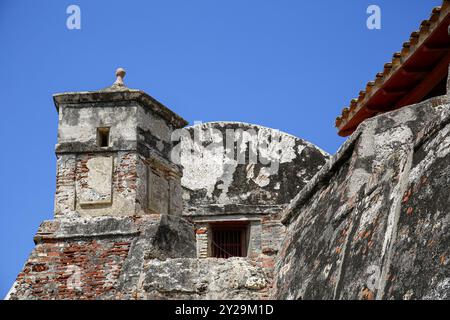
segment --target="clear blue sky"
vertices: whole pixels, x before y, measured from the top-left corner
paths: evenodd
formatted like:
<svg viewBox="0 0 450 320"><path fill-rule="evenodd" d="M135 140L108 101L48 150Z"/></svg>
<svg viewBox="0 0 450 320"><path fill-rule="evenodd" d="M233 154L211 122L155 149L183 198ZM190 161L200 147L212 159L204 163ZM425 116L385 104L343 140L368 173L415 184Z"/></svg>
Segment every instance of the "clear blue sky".
<svg viewBox="0 0 450 320"><path fill-rule="evenodd" d="M109 86L114 80L114 71L119 65L127 69L126 84L130 87L144 90L189 121L233 120L254 123L276 128L313 142L333 154L344 140L336 135L334 119L348 103L382 67L429 15L433 6L440 5L441 0L321 0L175 0L129 1L0 0L0 83L1 101L0 133L2 138L0 162L0 298L6 294L34 246L32 239L41 221L52 218L55 183L55 164L54 147L57 135L57 116L51 96L55 92L94 90ZM382 30L368 30L366 26L366 9L371 4L380 5L382 12ZM66 9L72 3L81 7L81 30L67 30L66 25Z"/></svg>

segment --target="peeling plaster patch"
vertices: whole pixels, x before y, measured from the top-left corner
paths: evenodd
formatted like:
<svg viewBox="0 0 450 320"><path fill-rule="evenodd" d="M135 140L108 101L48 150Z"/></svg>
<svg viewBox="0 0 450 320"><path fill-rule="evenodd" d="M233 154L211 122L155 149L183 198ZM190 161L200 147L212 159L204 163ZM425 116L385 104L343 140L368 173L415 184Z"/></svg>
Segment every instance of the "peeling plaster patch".
<svg viewBox="0 0 450 320"><path fill-rule="evenodd" d="M156 117L156 116L141 109L139 109L138 112L139 126L145 131L149 131L162 140L166 142L171 142L171 135L172 131L167 125L165 121Z"/></svg>
<svg viewBox="0 0 450 320"><path fill-rule="evenodd" d="M366 271L366 275L368 276L367 280L366 285L369 290L374 291L376 290L376 286L379 281L381 273L380 267L376 265L369 265Z"/></svg>
<svg viewBox="0 0 450 320"><path fill-rule="evenodd" d="M91 140L92 140L95 135L95 127L91 127L71 126L64 126L66 127L60 129L59 132L59 139L66 142L75 141L82 143L85 143Z"/></svg>
<svg viewBox="0 0 450 320"><path fill-rule="evenodd" d="M378 198L380 199L374 204L370 204L370 207L365 210L361 213L361 216L358 229L358 234L366 230L369 225L374 222L382 206L382 198Z"/></svg>
<svg viewBox="0 0 450 320"><path fill-rule="evenodd" d="M185 134L181 135L181 144L180 163L184 167L183 171L182 184L190 195L187 206L193 206L211 204L224 204L245 203L256 205L286 204L309 180L328 159L328 154L325 158L319 149L305 141L280 131L255 125L233 122L213 122L196 125L186 129ZM290 182L292 186L285 188L281 185L287 182L286 176L292 176ZM269 190L262 190L272 185L277 187ZM283 188L283 194L274 192Z"/></svg>
<svg viewBox="0 0 450 320"><path fill-rule="evenodd" d="M411 121L415 120L415 113L409 108L405 108L401 110L403 111L401 112L394 112L391 114L392 116L391 118L398 124L404 124Z"/></svg>
<svg viewBox="0 0 450 320"><path fill-rule="evenodd" d="M436 157L445 157L449 151L448 143L450 143L448 135L450 134L450 125L448 125L436 135L437 136L427 143L425 147L426 155L424 159L417 165L411 170L410 179L412 181L418 181L422 177L423 173L427 171L430 166L435 162ZM444 142L441 141L444 139Z"/></svg>
<svg viewBox="0 0 450 320"><path fill-rule="evenodd" d="M151 122L153 129L152 131L160 134L160 137L158 137L162 139L165 141L170 141L170 137L171 131L164 120L156 120L156 119L152 122Z"/></svg>
<svg viewBox="0 0 450 320"><path fill-rule="evenodd" d="M332 264L327 264L324 268L322 274L324 279L327 279L331 270L332 266Z"/></svg>
<svg viewBox="0 0 450 320"><path fill-rule="evenodd" d="M278 148L280 148L282 153L281 156L281 163L289 163L293 161L296 157L295 148L294 150L295 144L295 138L291 136L283 135L285 136L282 136L281 142Z"/></svg>
<svg viewBox="0 0 450 320"><path fill-rule="evenodd" d="M103 126L110 126L114 128L111 132L110 138L112 142L119 140L136 140L136 132L134 123L136 107L118 107L112 108L63 108L62 111L63 114L58 129L59 143L76 142L86 143L92 141L94 144L96 140L96 128Z"/></svg>
<svg viewBox="0 0 450 320"><path fill-rule="evenodd" d="M408 290L404 296L403 295L403 300L410 300L412 299L414 295L414 291L412 290Z"/></svg>
<svg viewBox="0 0 450 320"><path fill-rule="evenodd" d="M181 153L181 162L182 166L189 169L184 171L182 179L182 185L192 190L207 189L207 197L211 197L217 181L224 175L223 147L212 150L213 151L206 150L200 146L195 145L196 148L201 150L188 155L186 151Z"/></svg>
<svg viewBox="0 0 450 320"><path fill-rule="evenodd" d="M246 173L247 180L253 179L254 177L254 170L255 164L248 164L246 168L247 175Z"/></svg>
<svg viewBox="0 0 450 320"><path fill-rule="evenodd" d="M374 131L373 127L369 125L369 126L366 127L361 136L361 142L358 147L358 152L361 158L365 158L370 157L374 155Z"/></svg>
<svg viewBox="0 0 450 320"><path fill-rule="evenodd" d="M363 169L359 168L360 169L355 169L353 173L350 178L350 180L348 184L348 198L352 198L351 197L356 195L357 193L365 183L369 180L370 176L368 172Z"/></svg>
<svg viewBox="0 0 450 320"><path fill-rule="evenodd" d="M87 173L87 177L83 180L77 182L79 195L79 200L81 204L96 204L111 203L112 182L113 157L97 157L88 160L86 163Z"/></svg>
<svg viewBox="0 0 450 320"><path fill-rule="evenodd" d="M253 181L261 187L263 187L267 186L270 182L270 178L269 178L271 174L269 169L265 167L262 167L258 175Z"/></svg>
<svg viewBox="0 0 450 320"><path fill-rule="evenodd" d="M444 158L446 156L450 153L450 136L447 136L444 141L440 144L438 149L436 152L436 156L440 158Z"/></svg>
<svg viewBox="0 0 450 320"><path fill-rule="evenodd" d="M379 289L377 293L377 299L382 299L384 294L386 284L390 269L393 252L393 247L397 234L397 229L401 208L401 202L408 185L408 179L413 159L413 151L406 151L399 165L401 169L399 176L399 182L394 187L390 196L391 204L390 210L387 219L387 226L384 234L384 238L381 253L381 257L384 261L384 265L380 279ZM411 140L412 133L410 129L403 131L404 132L409 132L409 136L406 136L402 143L406 143Z"/></svg>
<svg viewBox="0 0 450 320"><path fill-rule="evenodd" d="M163 145L162 141L158 141L157 143L157 147L159 151L163 151L164 147L164 143Z"/></svg>
<svg viewBox="0 0 450 320"><path fill-rule="evenodd" d="M190 200L190 198L191 198L189 193L187 192L183 192L182 195L182 199L186 201Z"/></svg>
<svg viewBox="0 0 450 320"><path fill-rule="evenodd" d="M258 132L258 151L261 157L271 162L286 163L293 161L296 157L295 149L296 139L292 136L284 134L279 131L267 128L261 127Z"/></svg>
<svg viewBox="0 0 450 320"><path fill-rule="evenodd" d="M233 181L233 176L237 166L237 161L232 160L228 160L224 165L224 172L220 179L223 183L223 184L217 188L222 190L222 192L219 197L218 201L220 204L224 204L229 203L228 190Z"/></svg>
<svg viewBox="0 0 450 320"><path fill-rule="evenodd" d="M411 129L405 126L399 126L401 127L396 127L376 135L374 139L375 147L375 152L376 160L373 165L376 166L383 162L385 162L389 155L394 151L401 147L404 147L408 142L412 140L413 135Z"/></svg>
<svg viewBox="0 0 450 320"><path fill-rule="evenodd" d="M253 193L249 192L246 192L248 193L241 194L240 197L243 201L244 200L248 199L251 195Z"/></svg>
<svg viewBox="0 0 450 320"><path fill-rule="evenodd" d="M298 155L301 156L301 155L303 151L306 147L306 145L298 145L297 150Z"/></svg>
<svg viewBox="0 0 450 320"><path fill-rule="evenodd" d="M297 177L301 177L306 174L306 169L301 169L297 174L296 173Z"/></svg>

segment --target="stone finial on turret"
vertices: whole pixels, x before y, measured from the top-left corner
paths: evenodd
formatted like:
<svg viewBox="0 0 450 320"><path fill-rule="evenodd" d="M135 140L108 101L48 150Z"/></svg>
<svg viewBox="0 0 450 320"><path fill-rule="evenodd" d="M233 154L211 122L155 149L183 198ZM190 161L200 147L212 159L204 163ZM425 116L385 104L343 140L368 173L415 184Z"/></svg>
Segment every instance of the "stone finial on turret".
<svg viewBox="0 0 450 320"><path fill-rule="evenodd" d="M118 68L115 73L116 78L117 76L115 83L114 81L113 86L117 86L122 87L124 86L124 83L123 78L125 77L126 73L125 69L121 68Z"/></svg>

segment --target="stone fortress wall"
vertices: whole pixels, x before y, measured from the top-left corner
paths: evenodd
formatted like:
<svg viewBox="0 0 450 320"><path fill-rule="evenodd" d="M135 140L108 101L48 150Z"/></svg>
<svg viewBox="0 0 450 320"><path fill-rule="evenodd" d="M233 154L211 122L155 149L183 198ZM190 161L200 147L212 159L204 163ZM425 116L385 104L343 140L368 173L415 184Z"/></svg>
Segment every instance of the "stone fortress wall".
<svg viewBox="0 0 450 320"><path fill-rule="evenodd" d="M183 298L225 299L234 298L267 299L271 294L275 257L284 235L284 227L280 222L280 213L287 203L326 162L328 155L310 143L273 129L240 123L210 123L201 126L205 134L234 132L233 147L236 155L229 157L224 155L225 146L210 148L211 135L197 144L193 144L185 137L200 127L192 127L183 132L185 139L176 140L176 135L187 122L144 92L126 88L123 84L124 71L117 70L118 81L112 86L101 91L57 94L54 98L59 116L58 141L55 148L57 159L57 176L54 219L42 223L35 238L36 246L8 295L8 299L150 299ZM247 222L246 251L239 256L227 259L218 258L203 250L210 223L233 222ZM200 155L189 151L192 146Z"/></svg>
<svg viewBox="0 0 450 320"><path fill-rule="evenodd" d="M53 98L58 112L58 142L55 148L57 164L54 219L42 223L34 239L36 245L5 299L405 299L450 299L450 192L450 93L448 34L450 19L450 0L443 0L443 6L434 9L429 20L423 22L420 28L368 86L335 121L340 135L352 134L332 158L311 143L274 129L238 122L213 122L186 127L186 121L143 91L126 88L123 82L125 71L118 68L116 82L110 87L99 91L56 94ZM230 248L239 253L230 255Z"/></svg>

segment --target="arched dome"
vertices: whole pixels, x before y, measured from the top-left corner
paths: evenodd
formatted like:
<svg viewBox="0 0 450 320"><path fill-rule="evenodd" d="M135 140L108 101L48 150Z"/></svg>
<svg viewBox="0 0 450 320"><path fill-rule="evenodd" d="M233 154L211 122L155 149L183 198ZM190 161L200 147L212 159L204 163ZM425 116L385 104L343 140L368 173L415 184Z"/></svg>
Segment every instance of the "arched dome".
<svg viewBox="0 0 450 320"><path fill-rule="evenodd" d="M324 164L329 157L327 153L310 143L286 133L273 129L257 125L238 122L209 122L195 125L184 129L190 134L184 134L181 140L181 164L184 168L182 180L185 213L194 212L198 214L201 209L207 207L236 208L236 206L280 206L286 204L296 195Z"/></svg>

